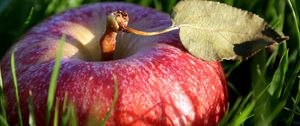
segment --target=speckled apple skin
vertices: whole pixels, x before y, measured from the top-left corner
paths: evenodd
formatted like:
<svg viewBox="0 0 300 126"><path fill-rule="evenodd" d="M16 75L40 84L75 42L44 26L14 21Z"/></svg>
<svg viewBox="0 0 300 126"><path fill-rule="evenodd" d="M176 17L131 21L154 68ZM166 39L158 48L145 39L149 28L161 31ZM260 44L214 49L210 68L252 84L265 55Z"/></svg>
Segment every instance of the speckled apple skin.
<svg viewBox="0 0 300 126"><path fill-rule="evenodd" d="M205 125L216 125L223 115L226 110L227 98L227 84L222 67L219 62L206 62L196 58L186 52L180 42L177 31L172 32L156 36L148 37L138 36L125 33L119 34L118 41L119 47L115 56L116 60L103 62L95 60L99 59L98 41L105 29L106 21L106 15L117 10L122 10L128 12L130 17L129 26L140 30L149 31L154 31L165 28L171 25L171 20L168 15L148 8L126 3L97 3L80 7L54 16L46 20L42 23L34 27L22 37L3 58L1 64L4 87L4 92L7 102L7 112L10 125L15 125L18 120L10 65L10 60L11 50L15 49L16 68L19 86L19 93L24 125L28 125L28 102L29 90L31 90L34 102L36 125L45 125L46 106L48 87L56 53L62 34L66 34L67 37L63 52L61 67L57 83L56 96L62 105L65 93L68 92L68 100L76 105L77 110L78 124L83 125L87 124L89 120L101 120L109 109L113 99L114 89L112 74L117 77L119 88L119 97L112 114L106 124L108 126L119 125L133 125L137 126L156 125L192 125L196 126Z"/></svg>

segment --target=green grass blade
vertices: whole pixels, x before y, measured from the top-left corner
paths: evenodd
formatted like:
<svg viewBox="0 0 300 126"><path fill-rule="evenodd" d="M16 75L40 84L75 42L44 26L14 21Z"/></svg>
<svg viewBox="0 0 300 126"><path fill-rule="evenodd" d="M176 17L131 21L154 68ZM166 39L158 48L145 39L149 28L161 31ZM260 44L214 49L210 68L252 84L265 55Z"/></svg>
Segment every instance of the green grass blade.
<svg viewBox="0 0 300 126"><path fill-rule="evenodd" d="M29 126L36 126L35 122L34 107L32 93L31 89L29 92L29 100L28 98L29 102L29 107L28 105L29 109Z"/></svg>
<svg viewBox="0 0 300 126"><path fill-rule="evenodd" d="M28 15L28 16L25 21L24 24L23 24L21 29L20 32L23 33L23 31L27 28L28 28L29 25L32 19L33 14L35 9L36 8L32 7Z"/></svg>
<svg viewBox="0 0 300 126"><path fill-rule="evenodd" d="M55 6L59 6L56 4L59 4L59 0L51 0L51 3L50 1L45 11L45 15L50 15L54 13L55 11Z"/></svg>
<svg viewBox="0 0 300 126"><path fill-rule="evenodd" d="M230 82L228 82L228 86L233 92L239 96L241 96L241 94L235 86Z"/></svg>
<svg viewBox="0 0 300 126"><path fill-rule="evenodd" d="M0 92L2 96L3 83L2 78L2 74L1 65L0 67L0 86L1 90L0 91L2 92Z"/></svg>
<svg viewBox="0 0 300 126"><path fill-rule="evenodd" d="M268 67L273 67L274 64L276 60L278 55L278 51L274 51L268 59L266 63L263 68L262 73L265 74L267 70ZM277 49L275 50L278 50L278 47L276 47Z"/></svg>
<svg viewBox="0 0 300 126"><path fill-rule="evenodd" d="M253 10L255 6L260 2L258 1L262 1L260 0L252 0L251 4L249 6L250 8L249 9Z"/></svg>
<svg viewBox="0 0 300 126"><path fill-rule="evenodd" d="M260 66L258 65L257 64L256 73L257 80L259 80L259 83L264 85L264 86L267 85L266 80L264 76L264 75L263 71L262 71ZM263 87L263 86L260 86L260 88Z"/></svg>
<svg viewBox="0 0 300 126"><path fill-rule="evenodd" d="M224 61L222 65L223 65L223 66L226 71L226 77L229 77L234 70L238 67L239 67L242 62L243 61L236 61L236 62L228 64L227 65Z"/></svg>
<svg viewBox="0 0 300 126"><path fill-rule="evenodd" d="M62 110L63 111L62 114L61 121L62 119L61 126L66 126L70 125L73 126L77 126L77 118L75 109L75 105L73 103L69 102L68 101L68 94L66 91L64 98Z"/></svg>
<svg viewBox="0 0 300 126"><path fill-rule="evenodd" d="M112 112L118 99L118 94L119 96L118 89L118 82L115 76L113 74L114 86L114 98L112 103L110 107L108 112L106 114L102 121L100 122L99 126L104 126L105 124Z"/></svg>
<svg viewBox="0 0 300 126"><path fill-rule="evenodd" d="M139 3L139 5L146 6L150 6L152 4L153 0L140 0Z"/></svg>
<svg viewBox="0 0 300 126"><path fill-rule="evenodd" d="M14 53L16 52L12 51L11 58L11 69L13 80L14 87L16 100L17 110L18 115L19 123L20 126L23 126L22 117L20 104L19 99L18 85L16 73L15 66L15 58Z"/></svg>
<svg viewBox="0 0 300 126"><path fill-rule="evenodd" d="M291 1L292 0L287 0L288 2L288 4L292 12L294 25L294 28L296 28L298 44L299 47L300 45L300 33L298 20L298 16L297 16L293 5Z"/></svg>
<svg viewBox="0 0 300 126"><path fill-rule="evenodd" d="M296 113L299 117L300 115L299 111L300 112L299 106L300 100L300 78L298 78L298 84L297 82L298 86L297 93L295 99L293 101L293 105L291 110L289 109L291 112L288 118L287 119L287 125L291 125L295 115ZM297 111L298 109L298 113Z"/></svg>
<svg viewBox="0 0 300 126"><path fill-rule="evenodd" d="M62 113L63 113L61 119L62 117L62 124L60 125L64 126L67 126L68 120L69 116L68 118L67 110L68 106L67 107L68 99L68 94L66 91L63 102Z"/></svg>
<svg viewBox="0 0 300 126"><path fill-rule="evenodd" d="M298 79L298 86L297 95L295 99L295 101L293 107L296 111L297 105L299 108L298 104L299 106L300 98L300 76Z"/></svg>
<svg viewBox="0 0 300 126"><path fill-rule="evenodd" d="M284 101L279 101L281 102L277 103L275 107L273 107L272 112L268 115L270 116L265 116L267 117L265 121L266 121L266 124L272 124L272 122L279 114L284 108L284 107L286 104L286 102Z"/></svg>
<svg viewBox="0 0 300 126"><path fill-rule="evenodd" d="M1 70L1 66L0 69L0 108L1 106L0 111L0 125L3 126L8 126L6 115L5 104L3 94L3 84Z"/></svg>
<svg viewBox="0 0 300 126"><path fill-rule="evenodd" d="M0 116L0 125L3 126L9 126L7 122L6 118L1 115Z"/></svg>
<svg viewBox="0 0 300 126"><path fill-rule="evenodd" d="M154 5L156 10L162 11L162 5L161 1L158 0L154 0Z"/></svg>
<svg viewBox="0 0 300 126"><path fill-rule="evenodd" d="M167 0L166 3L166 7L165 8L167 9L163 9L168 13L171 13L173 9L173 8L177 2L177 0Z"/></svg>
<svg viewBox="0 0 300 126"><path fill-rule="evenodd" d="M0 69L0 116L1 116L6 120L7 119L6 116L5 103L3 93L3 84L1 70L1 66Z"/></svg>
<svg viewBox="0 0 300 126"><path fill-rule="evenodd" d="M57 52L54 65L50 81L48 93L47 106L46 123L46 125L49 125L50 118L51 116L51 112L52 108L55 95L56 85L57 80L59 72L61 62L62 52L66 37L65 36L64 34L61 38L60 43L60 45L57 51Z"/></svg>
<svg viewBox="0 0 300 126"><path fill-rule="evenodd" d="M63 111L64 112L68 111L67 110L68 96L68 92L66 92L64 97L63 104L63 109L62 107Z"/></svg>
<svg viewBox="0 0 300 126"><path fill-rule="evenodd" d="M58 126L58 122L59 112L59 99L58 98L56 99L55 108L54 115L53 126Z"/></svg>
<svg viewBox="0 0 300 126"><path fill-rule="evenodd" d="M71 126L77 126L77 122L76 109L74 104L69 104L69 108L68 106L69 112L69 116L70 118L69 117L69 122Z"/></svg>
<svg viewBox="0 0 300 126"><path fill-rule="evenodd" d="M254 110L255 104L257 102L253 101L248 104L247 105L240 113L241 114L237 115L233 118L233 122L230 123L229 126L240 126L248 119L254 115L251 115L251 112Z"/></svg>
<svg viewBox="0 0 300 126"><path fill-rule="evenodd" d="M300 55L300 51L299 49L297 50L298 54L298 59L295 64L294 68L291 69L292 73L291 71L292 75L288 78L290 79L288 80L286 88L284 90L284 96L283 94L282 99L288 99L289 96L291 91L293 88L295 82L297 78L298 74L300 70L300 59L299 61ZM297 16L293 5L291 1L290 0L286 0L288 1L288 4L292 12L293 18L293 27L296 29L297 45L295 46L299 47L300 45L300 33L298 21L298 16Z"/></svg>
<svg viewBox="0 0 300 126"><path fill-rule="evenodd" d="M218 126L225 126L229 121L231 117L232 119L233 114L235 113L243 99L241 98L243 97L239 97L239 99L238 97L234 104L232 108L228 109L227 110L224 116L224 118L222 118L222 119L218 124Z"/></svg>
<svg viewBox="0 0 300 126"><path fill-rule="evenodd" d="M233 5L235 0L225 0L222 2L229 4L229 5Z"/></svg>
<svg viewBox="0 0 300 126"><path fill-rule="evenodd" d="M270 89L269 87L268 91L270 94L272 97L276 92L275 97L280 98L283 87L284 81L285 81L285 77L288 67L288 51L286 51L280 60L279 65L279 66L276 70L272 80L270 83Z"/></svg>
<svg viewBox="0 0 300 126"><path fill-rule="evenodd" d="M68 3L71 9L72 8L73 8L81 5L84 0L73 0L71 1L69 0Z"/></svg>
<svg viewBox="0 0 300 126"><path fill-rule="evenodd" d="M236 111L237 113L241 113L245 108L246 105L247 107L247 105L250 101L250 100L253 95L251 91L243 100L239 106L239 107Z"/></svg>

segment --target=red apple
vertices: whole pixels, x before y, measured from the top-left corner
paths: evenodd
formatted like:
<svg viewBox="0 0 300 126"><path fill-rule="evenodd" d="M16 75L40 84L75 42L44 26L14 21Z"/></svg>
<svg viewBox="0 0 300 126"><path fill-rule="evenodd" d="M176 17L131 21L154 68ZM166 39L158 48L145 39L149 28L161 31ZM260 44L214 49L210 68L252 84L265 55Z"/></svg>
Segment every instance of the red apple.
<svg viewBox="0 0 300 126"><path fill-rule="evenodd" d="M115 107L106 124L107 125L200 125L216 125L226 110L227 98L227 84L222 67L219 62L206 62L191 55L184 49L180 42L177 31L155 36L147 37L124 33L118 35L116 52L114 56L114 60L108 61L100 61L98 41L105 31L106 21L106 16L110 13L117 10L127 11L130 17L129 26L140 30L149 31L155 31L166 28L171 25L171 20L168 15L148 8L126 3L99 3L88 5L53 16L37 26L33 27L18 43L13 46L11 50L16 49L15 55L21 110L22 108L23 123L28 124L28 101L29 91L31 89L34 103L35 115L37 125L45 125L46 105L48 93L49 82L61 36L66 33L66 42L64 47L60 73L57 81L56 96L62 104L65 93L68 92L68 99L76 105L78 121L79 125L87 124L88 118L100 121L109 109L113 99L114 90L113 73L116 77L119 85L119 97ZM4 93L7 100L7 111L10 125L15 125L18 121L16 107L10 64L11 51L9 51L2 60L1 67L2 67L4 86Z"/></svg>

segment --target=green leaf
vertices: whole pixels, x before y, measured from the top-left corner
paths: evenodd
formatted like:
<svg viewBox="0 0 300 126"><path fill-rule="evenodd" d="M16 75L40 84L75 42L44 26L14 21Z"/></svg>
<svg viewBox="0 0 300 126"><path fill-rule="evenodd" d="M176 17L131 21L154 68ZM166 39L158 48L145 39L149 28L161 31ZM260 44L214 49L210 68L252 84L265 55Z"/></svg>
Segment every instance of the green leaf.
<svg viewBox="0 0 300 126"><path fill-rule="evenodd" d="M264 47L277 43L287 39L286 37L282 37L276 32L274 30L267 26L267 24L263 19L256 15L252 13L235 8L225 4L211 1L205 1L189 0L187 1L180 1L174 8L173 15L174 25L180 29L179 33L181 41L186 49L193 55L199 58L209 61L213 61L225 59L239 59L252 56L254 54Z"/></svg>

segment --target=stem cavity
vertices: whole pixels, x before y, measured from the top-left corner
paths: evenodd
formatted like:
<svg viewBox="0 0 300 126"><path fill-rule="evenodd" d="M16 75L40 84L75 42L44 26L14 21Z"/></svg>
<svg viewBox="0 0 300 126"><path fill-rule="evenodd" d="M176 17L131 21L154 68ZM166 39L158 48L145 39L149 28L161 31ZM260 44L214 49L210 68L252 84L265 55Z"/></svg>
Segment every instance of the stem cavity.
<svg viewBox="0 0 300 126"><path fill-rule="evenodd" d="M106 30L104 34L101 38L99 42L101 51L101 60L104 61L108 61L113 59L113 57L116 47L116 42L117 32L121 31L138 35L146 36L150 36L157 35L169 32L180 28L172 26L163 30L159 31L151 32L147 32L141 31L128 27L128 24L129 18L127 13L122 11L116 11L107 16L107 21Z"/></svg>

